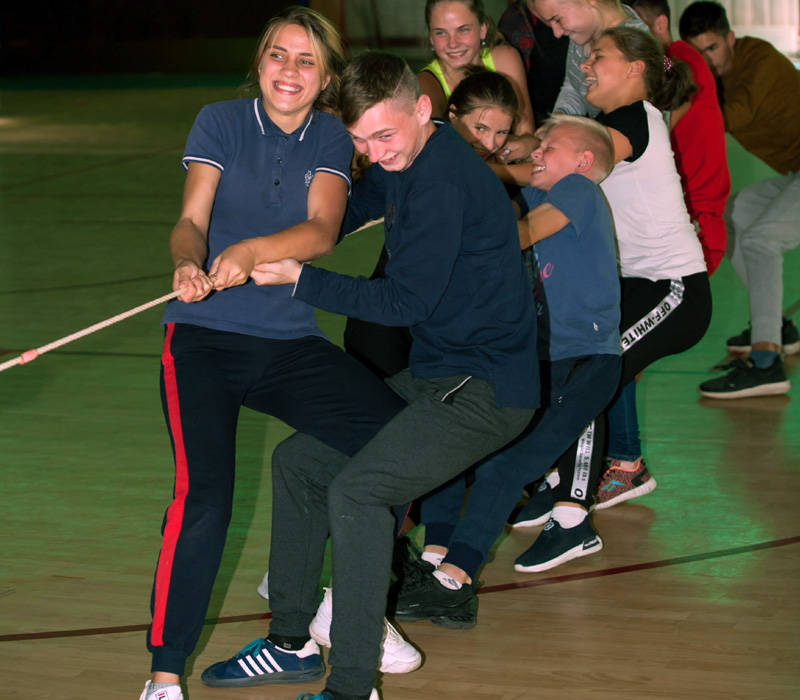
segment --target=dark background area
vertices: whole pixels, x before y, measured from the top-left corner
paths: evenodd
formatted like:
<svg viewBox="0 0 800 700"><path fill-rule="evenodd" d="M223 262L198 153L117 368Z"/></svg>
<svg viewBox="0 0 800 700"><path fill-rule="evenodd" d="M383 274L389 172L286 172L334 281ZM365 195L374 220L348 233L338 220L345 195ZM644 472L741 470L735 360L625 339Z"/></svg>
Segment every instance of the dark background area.
<svg viewBox="0 0 800 700"><path fill-rule="evenodd" d="M309 3L278 0L178 0L170 2L155 0L90 0L82 2L61 2L38 0L11 0L0 13L0 73L5 76L46 74L50 75L82 73L94 74L124 72L226 72L244 69L257 37L267 20L286 5Z"/></svg>

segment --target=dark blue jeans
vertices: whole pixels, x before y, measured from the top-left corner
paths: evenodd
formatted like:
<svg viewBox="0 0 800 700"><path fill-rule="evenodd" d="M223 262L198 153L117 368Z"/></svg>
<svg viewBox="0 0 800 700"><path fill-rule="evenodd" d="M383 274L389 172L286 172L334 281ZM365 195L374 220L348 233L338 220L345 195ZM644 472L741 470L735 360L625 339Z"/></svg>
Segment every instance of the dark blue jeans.
<svg viewBox="0 0 800 700"><path fill-rule="evenodd" d="M461 568L474 578L478 568L485 560L492 545L503 530L507 517L518 499L524 485L540 477L583 434L585 430L604 409L617 388L621 363L618 355L594 355L580 358L571 358L543 364L541 372L543 383L549 378L549 399L536 415L528 429L511 444L478 465L463 517L459 517L464 502L465 486L463 477L458 477L425 497L422 502L422 520L426 527L426 543L449 547L445 561ZM590 473L582 469L575 469L568 493L579 493L578 502L591 504ZM604 446L584 445L596 456L594 470L598 469ZM590 440L600 431L588 432Z"/></svg>

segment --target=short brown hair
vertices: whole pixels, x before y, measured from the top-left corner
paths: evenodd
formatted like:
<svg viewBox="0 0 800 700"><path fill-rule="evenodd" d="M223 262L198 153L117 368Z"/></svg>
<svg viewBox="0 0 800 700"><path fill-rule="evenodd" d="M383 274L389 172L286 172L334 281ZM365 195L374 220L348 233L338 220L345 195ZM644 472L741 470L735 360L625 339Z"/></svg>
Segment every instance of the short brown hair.
<svg viewBox="0 0 800 700"><path fill-rule="evenodd" d="M420 90L417 78L403 59L387 53L376 51L369 51L359 55L347 65L342 75L340 91L340 111L342 120L346 126L354 125L368 109L381 102L389 100L399 100L409 103L409 111L415 105L420 95Z"/></svg>

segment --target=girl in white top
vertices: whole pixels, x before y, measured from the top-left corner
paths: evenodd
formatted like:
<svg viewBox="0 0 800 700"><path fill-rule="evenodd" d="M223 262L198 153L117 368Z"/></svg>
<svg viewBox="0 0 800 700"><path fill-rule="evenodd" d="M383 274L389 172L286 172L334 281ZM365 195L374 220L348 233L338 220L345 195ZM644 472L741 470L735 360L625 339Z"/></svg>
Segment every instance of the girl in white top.
<svg viewBox="0 0 800 700"><path fill-rule="evenodd" d="M697 343L707 330L711 312L711 296L702 250L686 209L662 111L672 111L688 100L695 89L688 65L666 58L658 42L648 33L631 27L617 26L606 30L593 42L590 55L581 66L587 83L586 99L602 111L597 118L609 128L615 146L616 166L601 186L612 209L618 244L622 298L621 338L623 353L623 367L620 396L608 408L610 466L596 494L596 508L604 508L653 490L655 484L642 459L635 408L635 376L658 358L683 351Z"/></svg>

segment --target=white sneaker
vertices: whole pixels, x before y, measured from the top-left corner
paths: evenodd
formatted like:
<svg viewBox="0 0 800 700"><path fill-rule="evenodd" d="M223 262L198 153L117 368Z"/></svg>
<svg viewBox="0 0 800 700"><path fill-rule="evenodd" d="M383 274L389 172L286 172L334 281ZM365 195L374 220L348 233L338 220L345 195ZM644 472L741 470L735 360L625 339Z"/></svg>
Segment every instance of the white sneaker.
<svg viewBox="0 0 800 700"><path fill-rule="evenodd" d="M155 691L154 690L149 700L183 700L183 697L181 689L179 685L171 685L166 688ZM139 700L148 700L148 693L151 683L148 679L141 694Z"/></svg>
<svg viewBox="0 0 800 700"><path fill-rule="evenodd" d="M269 572L268 569L265 573L261 582L257 588L257 593L265 599L269 600L268 583L268 576Z"/></svg>
<svg viewBox="0 0 800 700"><path fill-rule="evenodd" d="M398 631L384 617L384 633L381 647L382 651L380 671L384 673L408 673L417 669L422 664L422 658L420 652L400 635ZM309 632L312 638L320 645L331 648L330 631L332 615L332 589L325 587L323 599L319 606L316 614L309 626ZM378 700L377 690L373 690L370 700Z"/></svg>

